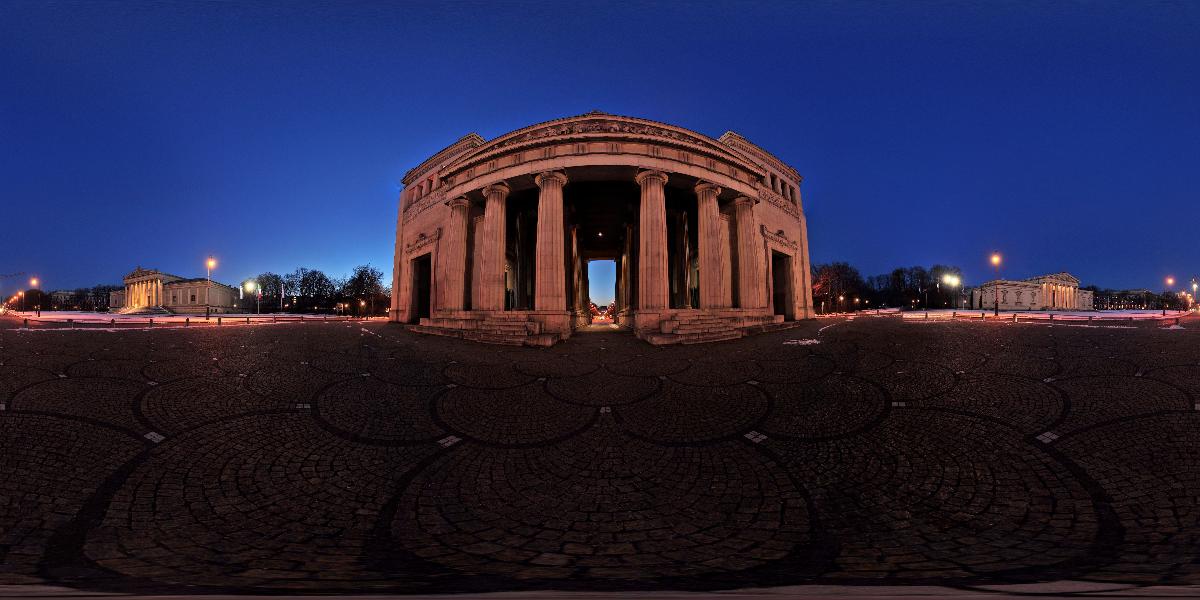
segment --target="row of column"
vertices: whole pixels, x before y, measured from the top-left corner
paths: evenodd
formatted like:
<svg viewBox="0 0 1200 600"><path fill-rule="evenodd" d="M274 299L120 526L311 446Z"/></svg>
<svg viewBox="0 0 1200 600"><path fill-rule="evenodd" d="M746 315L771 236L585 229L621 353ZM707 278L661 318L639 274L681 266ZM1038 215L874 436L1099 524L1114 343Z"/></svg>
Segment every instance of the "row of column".
<svg viewBox="0 0 1200 600"><path fill-rule="evenodd" d="M563 311L567 309L563 190L568 178L563 172L554 171L537 174L534 181L539 188L534 306L536 310ZM638 310L664 310L669 308L667 233L665 191L668 175L660 171L646 169L635 177L641 189L638 258ZM504 310L506 243L506 200L511 188L500 181L482 189L485 200L482 232L476 242L479 274L472 304L474 309L496 311ZM722 189L713 183L701 182L696 185L699 224L698 241L701 308L728 308L732 306L731 290L725 290L722 264L730 264L729 243L722 243L722 223L717 202ZM752 199L741 195L734 201L737 244L737 289L740 308L762 308L766 306L762 241ZM449 202L451 217L446 230L447 274L444 308L451 311L464 309L470 201L460 196Z"/></svg>
<svg viewBox="0 0 1200 600"><path fill-rule="evenodd" d="M1074 309L1078 308L1077 291L1079 290L1073 286L1067 286L1050 283L1046 283L1042 285L1044 297L1050 300L1047 305L1052 308Z"/></svg>
<svg viewBox="0 0 1200 600"><path fill-rule="evenodd" d="M125 290L126 296L126 306L133 308L145 306L162 306L162 300L163 286L161 280L153 280L132 283L127 285Z"/></svg>

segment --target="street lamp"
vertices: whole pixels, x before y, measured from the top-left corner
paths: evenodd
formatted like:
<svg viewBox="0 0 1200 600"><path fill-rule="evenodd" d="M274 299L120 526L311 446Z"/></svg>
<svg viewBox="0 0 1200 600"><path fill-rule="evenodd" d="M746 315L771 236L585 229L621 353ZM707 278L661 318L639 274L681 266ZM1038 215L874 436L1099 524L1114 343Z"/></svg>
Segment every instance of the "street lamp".
<svg viewBox="0 0 1200 600"><path fill-rule="evenodd" d="M840 309L844 300L844 295L839 295L838 300L838 310L840 313Z"/></svg>
<svg viewBox="0 0 1200 600"><path fill-rule="evenodd" d="M207 279L209 286L205 293L206 313L206 321L210 319L211 308L210 297L212 288L211 283L211 273L217 264L215 258L211 255L206 259L207 275Z"/></svg>
<svg viewBox="0 0 1200 600"><path fill-rule="evenodd" d="M243 287L247 293L255 294L256 306L256 314L258 314L260 310L259 304L261 296L255 293L257 286L256 282L252 280L245 282Z"/></svg>
<svg viewBox="0 0 1200 600"><path fill-rule="evenodd" d="M1198 293L1198 288L1200 288L1200 283L1198 283L1197 279L1193 277L1192 281L1193 295L1192 294L1193 302L1193 306L1195 303L1195 299Z"/></svg>
<svg viewBox="0 0 1200 600"><path fill-rule="evenodd" d="M1173 276L1166 276L1166 283L1168 295L1168 299L1170 293L1173 292L1173 287L1175 283L1175 280ZM1166 300L1162 304L1162 315L1165 316L1166 314Z"/></svg>
<svg viewBox="0 0 1200 600"><path fill-rule="evenodd" d="M1000 272L1001 256L999 252L993 252L990 260L996 271L996 280L994 284L994 315L998 317L999 290Z"/></svg>

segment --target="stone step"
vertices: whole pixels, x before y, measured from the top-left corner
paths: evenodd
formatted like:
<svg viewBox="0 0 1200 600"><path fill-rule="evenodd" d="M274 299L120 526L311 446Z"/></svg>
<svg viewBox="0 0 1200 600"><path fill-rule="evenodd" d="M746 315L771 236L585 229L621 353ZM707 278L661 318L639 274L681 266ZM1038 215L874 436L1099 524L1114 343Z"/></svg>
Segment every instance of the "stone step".
<svg viewBox="0 0 1200 600"><path fill-rule="evenodd" d="M683 335L680 343L687 345L689 344L706 343L730 340L737 339L743 337L743 333L737 329L724 332L717 332L699 335Z"/></svg>
<svg viewBox="0 0 1200 600"><path fill-rule="evenodd" d="M515 335L500 333L493 333L482 331L473 330L464 332L463 337L464 339L486 343L503 345L520 346L525 345L527 336L523 335Z"/></svg>
<svg viewBox="0 0 1200 600"><path fill-rule="evenodd" d="M733 331L737 329L730 325L722 323L722 324L703 325L691 324L678 325L671 332L681 334L694 333L712 333L726 331Z"/></svg>

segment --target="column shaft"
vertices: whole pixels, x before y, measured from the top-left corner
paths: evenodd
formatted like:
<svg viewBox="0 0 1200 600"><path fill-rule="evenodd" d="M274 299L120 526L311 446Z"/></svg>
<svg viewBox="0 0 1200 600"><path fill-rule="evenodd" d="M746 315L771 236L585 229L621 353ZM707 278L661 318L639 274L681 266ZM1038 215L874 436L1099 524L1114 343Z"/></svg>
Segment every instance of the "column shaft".
<svg viewBox="0 0 1200 600"><path fill-rule="evenodd" d="M754 211L754 200L744 196L735 200L737 228L738 262L738 289L741 308L761 308L765 307L763 274L764 270L760 257L761 237Z"/></svg>
<svg viewBox="0 0 1200 600"><path fill-rule="evenodd" d="M724 308L722 289L722 269L721 222L717 199L722 189L711 183L701 182L696 187L698 215L699 303L700 308Z"/></svg>
<svg viewBox="0 0 1200 600"><path fill-rule="evenodd" d="M668 309L668 261L666 243L665 193L664 188L668 175L659 171L643 171L635 178L641 187L641 196L639 222L638 309L652 311Z"/></svg>
<svg viewBox="0 0 1200 600"><path fill-rule="evenodd" d="M464 308L466 281L467 236L469 201L463 196L447 202L451 209L450 219L447 228L446 258L444 262L445 268L442 286L445 296L441 308L452 311L459 311Z"/></svg>
<svg viewBox="0 0 1200 600"><path fill-rule="evenodd" d="M566 289L563 196L563 188L567 181L566 175L561 172L546 172L535 176L535 182L540 188L538 204L535 275L535 310L566 311Z"/></svg>
<svg viewBox="0 0 1200 600"><path fill-rule="evenodd" d="M506 199L510 188L502 182L486 187L483 191L485 198L485 224L484 245L482 254L483 264L481 270L482 287L479 310L501 311L505 309L506 222Z"/></svg>

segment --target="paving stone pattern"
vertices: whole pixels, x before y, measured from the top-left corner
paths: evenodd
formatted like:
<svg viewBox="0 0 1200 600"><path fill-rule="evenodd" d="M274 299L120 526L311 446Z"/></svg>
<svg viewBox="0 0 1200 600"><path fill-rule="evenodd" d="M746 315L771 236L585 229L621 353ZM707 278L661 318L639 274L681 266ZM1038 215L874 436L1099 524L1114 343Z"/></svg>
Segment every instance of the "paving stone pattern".
<svg viewBox="0 0 1200 600"><path fill-rule="evenodd" d="M655 348L621 332L589 332L548 349L498 347L414 334L387 323L317 323L154 331L0 331L0 584L51 583L87 590L166 593L323 592L451 593L468 591L717 589L810 583L983 585L1065 579L1143 584L1200 584L1200 320L1185 321L1183 330L1119 329L991 323L904 323L893 317L807 323L796 329L709 345Z"/></svg>

